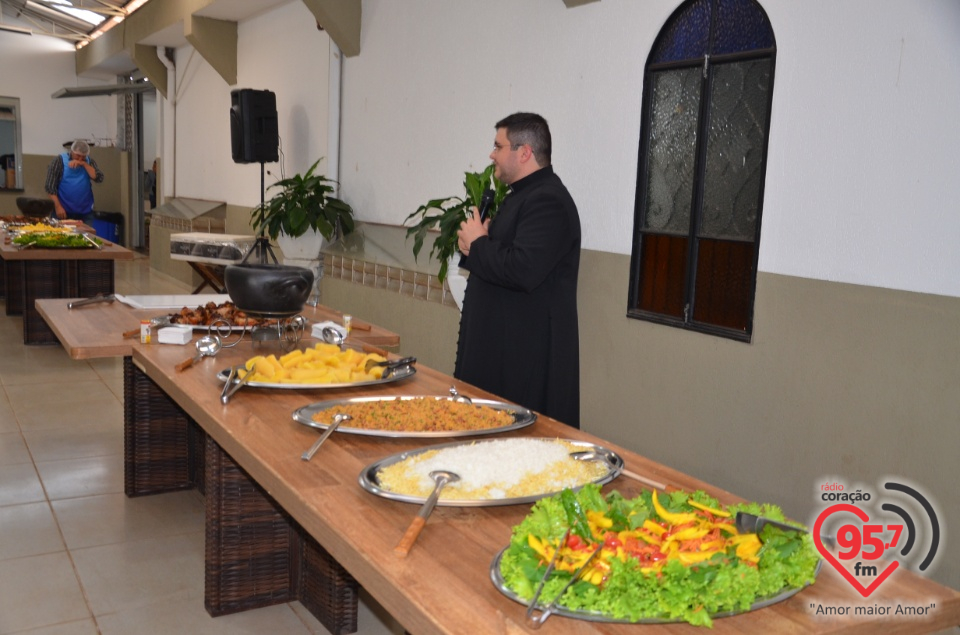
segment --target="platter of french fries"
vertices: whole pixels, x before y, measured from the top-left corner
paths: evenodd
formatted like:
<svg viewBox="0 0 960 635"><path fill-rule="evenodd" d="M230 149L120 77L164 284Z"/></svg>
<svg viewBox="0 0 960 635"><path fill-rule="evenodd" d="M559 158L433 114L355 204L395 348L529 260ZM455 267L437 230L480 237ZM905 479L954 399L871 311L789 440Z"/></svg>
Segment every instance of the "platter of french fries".
<svg viewBox="0 0 960 635"><path fill-rule="evenodd" d="M259 355L246 360L242 368L238 368L234 381L242 381L247 387L295 390L341 388L383 384L400 381L415 375L416 370L413 364L396 367L387 372L384 366L374 364L387 361L384 356L326 343L318 343L311 347L295 350L279 356L275 354ZM232 369L225 369L217 375L221 381L228 382Z"/></svg>

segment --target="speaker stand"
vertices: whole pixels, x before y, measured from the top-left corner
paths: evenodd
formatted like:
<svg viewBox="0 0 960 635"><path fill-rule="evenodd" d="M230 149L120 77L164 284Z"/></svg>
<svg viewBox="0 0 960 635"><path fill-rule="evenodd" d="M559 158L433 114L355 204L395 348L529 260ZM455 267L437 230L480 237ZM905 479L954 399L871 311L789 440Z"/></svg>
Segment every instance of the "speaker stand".
<svg viewBox="0 0 960 635"><path fill-rule="evenodd" d="M255 242L240 263L245 264L252 253L257 253L257 258L260 264L269 264L267 259L268 253L274 264L280 264L265 233L264 218L265 194L265 181L264 162L260 160L261 182L261 193L260 220L259 224L260 230Z"/></svg>

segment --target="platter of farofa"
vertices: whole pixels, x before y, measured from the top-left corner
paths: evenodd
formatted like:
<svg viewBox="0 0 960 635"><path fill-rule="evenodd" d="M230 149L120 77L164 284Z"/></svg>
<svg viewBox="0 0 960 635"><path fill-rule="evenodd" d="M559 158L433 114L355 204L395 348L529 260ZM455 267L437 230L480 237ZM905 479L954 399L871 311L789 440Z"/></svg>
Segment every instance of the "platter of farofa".
<svg viewBox="0 0 960 635"><path fill-rule="evenodd" d="M392 500L420 504L425 502L435 484L429 473L436 470L447 470L458 474L459 481L450 483L444 487L437 502L439 506L472 507L526 504L567 489L576 490L590 483L602 485L615 479L623 467L623 458L610 450L592 443L567 439L531 437L464 441L431 446L399 453L375 462L363 469L359 477L361 487L372 494ZM577 461L569 453L592 451L609 455L609 461Z"/></svg>
<svg viewBox="0 0 960 635"><path fill-rule="evenodd" d="M322 430L326 430L335 414L349 414L352 418L337 427L338 432L381 437L454 437L492 434L516 430L530 425L536 421L536 414L521 406L492 400L472 399L472 403L465 403L452 396L377 396L330 400L308 405L295 410L292 418L301 424Z"/></svg>

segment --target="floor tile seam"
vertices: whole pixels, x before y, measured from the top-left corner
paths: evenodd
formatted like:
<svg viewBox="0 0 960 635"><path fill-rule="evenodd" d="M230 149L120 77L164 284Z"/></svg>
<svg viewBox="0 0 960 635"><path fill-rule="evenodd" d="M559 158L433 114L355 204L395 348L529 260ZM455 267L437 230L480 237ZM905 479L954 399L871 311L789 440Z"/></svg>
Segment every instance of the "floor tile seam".
<svg viewBox="0 0 960 635"><path fill-rule="evenodd" d="M187 536L198 535L205 537L205 528L193 529L180 532L170 533L165 533L149 536L124 540L71 547L67 546L66 551L73 553L81 553L99 549L104 549L127 545L135 547L142 547L142 544L153 541L176 538Z"/></svg>
<svg viewBox="0 0 960 635"><path fill-rule="evenodd" d="M122 409L123 404L112 391L108 391L113 398L117 400L116 404L109 405L100 400L64 401L58 401L45 404L44 408L52 410L54 409L71 407L74 411L79 410L87 415L87 409L101 409L105 407L119 407ZM18 404L11 403L11 408L15 414L32 415L36 415L36 405ZM43 426L46 427L67 427L65 426Z"/></svg>
<svg viewBox="0 0 960 635"><path fill-rule="evenodd" d="M73 555L68 547L65 535L59 519L54 509L50 498L42 479L38 473L38 477L46 499L45 501L48 509L54 521L60 541L63 546L63 551L67 558L84 602L85 607L89 618L95 619L94 613L86 590L80 577Z"/></svg>
<svg viewBox="0 0 960 635"><path fill-rule="evenodd" d="M186 527L179 529L165 530L157 534L131 538L127 537L90 544L84 544L71 546L67 541L62 529L60 517L56 510L56 505L50 504L66 550L74 553L92 549L114 547L122 545L133 545L147 541L168 538L187 536L194 534L201 534L205 532L205 527L197 528ZM49 502L54 503L72 499L61 499ZM93 496L103 496L101 493Z"/></svg>
<svg viewBox="0 0 960 635"><path fill-rule="evenodd" d="M6 509L21 506L29 505L46 504L47 508L54 520L62 548L54 550L44 551L5 558L0 558L0 562L10 562L26 558L38 556L42 556L60 553L66 553L69 551L62 530L50 504L50 500L40 501L26 502L9 505L0 506L0 509Z"/></svg>

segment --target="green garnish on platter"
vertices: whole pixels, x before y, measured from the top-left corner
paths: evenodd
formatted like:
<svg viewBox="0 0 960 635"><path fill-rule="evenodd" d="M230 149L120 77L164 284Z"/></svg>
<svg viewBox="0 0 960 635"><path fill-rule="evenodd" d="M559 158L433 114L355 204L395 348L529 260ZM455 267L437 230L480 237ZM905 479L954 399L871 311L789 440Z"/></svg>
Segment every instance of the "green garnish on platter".
<svg viewBox="0 0 960 635"><path fill-rule="evenodd" d="M11 241L16 245L29 246L40 248L92 248L103 244L99 237L87 238L79 234L56 232L47 233L39 232L35 232L18 236Z"/></svg>
<svg viewBox="0 0 960 635"><path fill-rule="evenodd" d="M767 524L760 534L739 534L733 521L738 510L782 521L785 517L778 506L747 503L722 508L716 500L700 490L691 494L679 491L660 496L649 490L630 500L615 491L603 497L599 485L588 485L575 493L568 490L534 504L529 515L513 529L511 541L500 560L500 573L505 587L527 602L532 598L555 551L560 550L555 570L545 584L539 601L550 602L597 547L603 543L603 549L559 601L560 607L573 613L598 614L616 621L685 621L695 625L712 626L712 615L748 611L755 602L814 583L820 557L809 533L785 531ZM590 537L571 531L564 545L559 544L567 529L589 527Z"/></svg>

